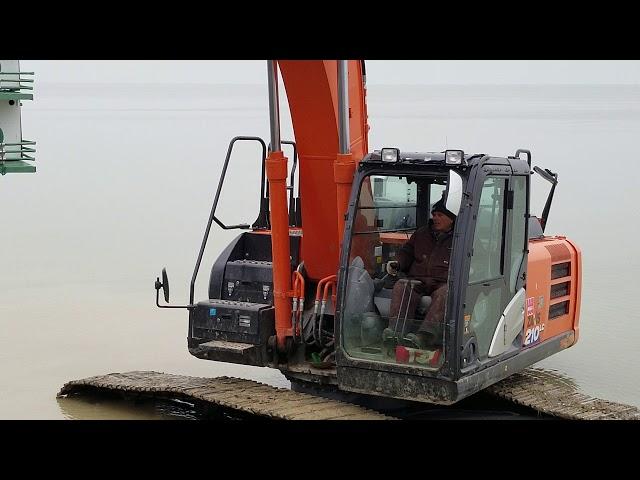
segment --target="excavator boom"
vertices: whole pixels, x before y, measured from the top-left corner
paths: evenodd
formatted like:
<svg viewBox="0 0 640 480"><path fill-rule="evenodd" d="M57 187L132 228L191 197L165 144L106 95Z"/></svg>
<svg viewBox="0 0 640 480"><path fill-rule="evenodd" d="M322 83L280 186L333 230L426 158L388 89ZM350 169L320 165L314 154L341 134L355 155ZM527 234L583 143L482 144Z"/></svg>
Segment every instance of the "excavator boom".
<svg viewBox="0 0 640 480"><path fill-rule="evenodd" d="M334 168L339 150L337 62L328 60L300 61L282 60L278 63L285 87L289 105L299 159L299 186L302 222L301 259L304 263L307 276L316 281L335 273L338 268L340 246L336 219L339 215ZM351 154L356 163L368 153L368 133L364 63L360 61L348 61L349 126Z"/></svg>

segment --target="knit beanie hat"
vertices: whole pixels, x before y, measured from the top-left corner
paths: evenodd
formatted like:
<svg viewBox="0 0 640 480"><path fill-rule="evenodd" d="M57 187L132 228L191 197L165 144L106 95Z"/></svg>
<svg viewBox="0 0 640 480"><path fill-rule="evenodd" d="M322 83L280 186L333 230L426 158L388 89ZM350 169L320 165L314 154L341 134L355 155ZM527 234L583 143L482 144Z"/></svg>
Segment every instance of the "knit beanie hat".
<svg viewBox="0 0 640 480"><path fill-rule="evenodd" d="M451 212L452 211L447 210L444 203L442 199L438 201L432 206L431 212L440 212L449 217L450 219L455 221L456 217L456 215Z"/></svg>

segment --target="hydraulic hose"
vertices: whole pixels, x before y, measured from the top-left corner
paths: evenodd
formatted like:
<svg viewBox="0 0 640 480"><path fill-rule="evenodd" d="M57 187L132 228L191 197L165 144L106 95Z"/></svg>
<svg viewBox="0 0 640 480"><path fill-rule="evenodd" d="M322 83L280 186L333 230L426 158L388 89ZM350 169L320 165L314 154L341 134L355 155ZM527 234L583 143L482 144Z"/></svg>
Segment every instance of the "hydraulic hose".
<svg viewBox="0 0 640 480"><path fill-rule="evenodd" d="M302 342L303 338L303 332L302 317L304 310L305 281L302 274L298 269L292 273L294 286L293 295L293 303L292 320L293 336L295 341L296 333L299 327L299 337Z"/></svg>
<svg viewBox="0 0 640 480"><path fill-rule="evenodd" d="M292 303L291 321L292 329L292 336L295 343L296 339L296 319L298 307L298 297L299 279L298 272L294 271L292 274L292 284L293 288Z"/></svg>
<svg viewBox="0 0 640 480"><path fill-rule="evenodd" d="M324 291L321 304L320 313L318 333L318 343L320 347L323 347L323 340L322 336L323 332L322 328L324 315L328 296L328 292L331 291L332 299L335 292L335 274L333 278L327 281L324 286Z"/></svg>

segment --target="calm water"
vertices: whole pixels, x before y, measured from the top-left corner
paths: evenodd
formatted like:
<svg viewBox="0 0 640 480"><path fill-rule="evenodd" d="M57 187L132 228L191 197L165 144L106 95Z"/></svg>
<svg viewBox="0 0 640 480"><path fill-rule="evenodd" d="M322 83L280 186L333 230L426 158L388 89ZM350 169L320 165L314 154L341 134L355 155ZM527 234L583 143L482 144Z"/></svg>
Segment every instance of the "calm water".
<svg viewBox="0 0 640 480"><path fill-rule="evenodd" d="M36 101L23 103L23 137L37 141L37 174L0 177L1 226L0 238L0 419L117 418L176 418L171 408L137 407L121 402L56 401L55 394L67 380L114 372L148 370L198 376L234 375L286 388L290 383L276 370L197 360L186 349L187 314L182 310L157 310L153 285L163 266L168 268L173 304L188 302L188 286L229 140L238 135L269 137L266 86L57 85L36 83ZM407 150L441 150L447 147L504 156L524 147L532 151L534 164L559 173L559 183L547 231L568 236L582 246L584 267L580 342L576 346L537 364L567 374L587 394L640 406L640 364L634 360L640 338L640 318L635 273L640 265L635 243L640 229L633 195L640 185L634 169L640 123L640 86L441 86L397 87L371 85L369 89L370 147L397 146ZM259 182L257 148L243 145L233 157L218 216L228 224L255 220ZM209 264L237 233L214 230L196 286L196 298L206 298ZM549 187L542 181L534 183L533 213L541 211ZM282 107L283 138L292 138L286 107Z"/></svg>

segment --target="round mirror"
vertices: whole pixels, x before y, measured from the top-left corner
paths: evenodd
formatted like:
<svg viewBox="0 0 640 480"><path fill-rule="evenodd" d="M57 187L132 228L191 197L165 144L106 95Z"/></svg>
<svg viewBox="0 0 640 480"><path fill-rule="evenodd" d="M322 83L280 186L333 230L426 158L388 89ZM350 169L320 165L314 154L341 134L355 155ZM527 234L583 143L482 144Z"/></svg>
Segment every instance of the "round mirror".
<svg viewBox="0 0 640 480"><path fill-rule="evenodd" d="M162 286L165 300L168 304L169 300L169 285L167 273L165 268L163 268L162 271Z"/></svg>

